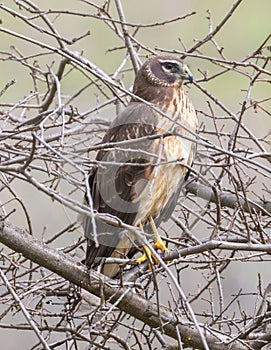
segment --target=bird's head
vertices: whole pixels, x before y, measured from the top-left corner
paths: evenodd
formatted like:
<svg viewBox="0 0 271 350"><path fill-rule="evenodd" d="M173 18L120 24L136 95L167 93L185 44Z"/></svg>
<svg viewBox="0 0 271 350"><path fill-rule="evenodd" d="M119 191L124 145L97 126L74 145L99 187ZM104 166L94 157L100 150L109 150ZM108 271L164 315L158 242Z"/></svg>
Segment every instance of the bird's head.
<svg viewBox="0 0 271 350"><path fill-rule="evenodd" d="M164 86L166 87L175 85L182 85L183 81L187 80L192 83L193 79L193 76L186 64L184 64L182 60L174 57L168 56L155 56L148 59L143 65L138 73L140 74L140 71L150 85L157 86Z"/></svg>
<svg viewBox="0 0 271 350"><path fill-rule="evenodd" d="M137 73L134 84L133 91L134 94L150 102L157 104L168 103L172 97L175 90L181 88L185 80L191 82L193 81L193 77L189 69L186 64L184 64L182 60L171 56L152 56L142 66ZM133 101L137 99L132 99Z"/></svg>

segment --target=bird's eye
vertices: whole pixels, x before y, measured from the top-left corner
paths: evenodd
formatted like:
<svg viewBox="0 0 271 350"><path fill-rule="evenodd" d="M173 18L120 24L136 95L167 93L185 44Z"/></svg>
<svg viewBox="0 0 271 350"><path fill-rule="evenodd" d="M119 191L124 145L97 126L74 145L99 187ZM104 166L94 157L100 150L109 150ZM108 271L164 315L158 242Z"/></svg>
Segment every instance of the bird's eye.
<svg viewBox="0 0 271 350"><path fill-rule="evenodd" d="M164 62L164 67L168 70L170 71L170 69L171 71L174 65L172 63L168 62L166 62L165 64Z"/></svg>

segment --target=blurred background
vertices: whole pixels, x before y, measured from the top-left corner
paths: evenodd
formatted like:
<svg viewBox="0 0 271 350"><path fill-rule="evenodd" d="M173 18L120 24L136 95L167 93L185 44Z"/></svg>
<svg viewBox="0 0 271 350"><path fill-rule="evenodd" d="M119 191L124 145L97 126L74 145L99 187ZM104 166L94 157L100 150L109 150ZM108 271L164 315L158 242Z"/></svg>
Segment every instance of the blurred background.
<svg viewBox="0 0 271 350"><path fill-rule="evenodd" d="M234 1L200 0L135 0L123 0L122 3L127 23L136 25L128 27L132 34L138 31L135 36L141 45L159 53L164 50L176 50L182 52L192 47L218 25L233 6ZM2 113L7 112L18 118L35 116L38 101L34 97L30 104L34 108L18 109L11 107L24 100L34 90L46 93L47 83L39 80L36 87L33 78L23 63L11 58L13 54L17 57L30 56L24 64L31 63L45 72L49 67L56 72L60 59L59 55L47 54L36 59L33 54L41 53L43 49L23 40L23 36L57 47L55 39L37 30L7 11L5 7L30 17L18 2L3 0L0 7L1 27L9 31L0 32L0 60L1 74L0 91L9 81L16 81L0 98L0 108ZM100 19L83 15L97 15L97 10L86 1L68 0L63 1L35 0L35 5L46 13L61 36L70 41L74 38L83 38L72 44L67 46L71 51L78 52L109 75L113 74L122 63L127 52L122 40ZM221 49L225 58L233 62L243 60L260 46L270 33L270 22L271 4L270 0L244 0L239 6L221 30L215 37L216 43ZM14 180L13 189L30 214L33 231L38 238L48 237L58 232L77 219L78 215L22 181ZM244 306L252 313L260 281L263 286L270 282L270 271L265 264L258 262L243 263L240 259L228 269L223 282L223 290L226 303L242 289ZM61 80L62 100L83 114L107 99L93 84L79 93L80 89L89 83L89 73L73 70ZM230 71L205 83L204 88L217 98L233 113L240 111L240 103L245 98L249 83L248 76ZM252 88L250 101L267 100L260 105L270 113L263 113L252 108L243 118L243 123L260 139L271 132L270 106L271 87L264 81L258 81ZM32 332L10 331L0 326L0 343L8 349L30 349L37 340ZM210 113L207 96L193 86L188 86L189 94L198 113L201 127L213 129L213 121L204 118L204 113ZM12 199L13 195L7 190L1 190L0 201L5 204L5 211L17 210L10 216L10 221L15 225L22 228L28 228L25 215L20 204ZM197 82L205 76L212 76L222 68L205 59L187 56L186 60ZM51 245L60 248L74 242L83 234L79 228L56 241ZM128 89L132 86L134 77L131 62L127 61L125 68L118 77ZM183 286L187 294L194 293L200 281L194 280L189 269L183 275ZM197 53L201 55L219 57L217 46L210 42L200 47ZM116 113L113 105L99 112L99 116L105 120L112 120ZM114 20L119 18L113 0L109 6L109 13ZM162 25L154 25L188 14L187 18ZM216 106L212 106L216 116L224 117L225 113ZM83 199L82 189L72 194L79 202ZM8 124L7 119L0 119L0 131L4 130ZM203 237L209 234L198 226L195 232ZM149 52L141 49L140 56L143 62ZM69 193L70 189L60 185L58 190ZM92 4L102 5L105 1L92 1ZM42 21L38 18L32 22L41 25ZM270 188L270 179L266 178L266 186ZM22 38L15 37L12 32L18 33ZM112 97L111 91L106 91L107 96ZM266 149L271 152L270 142ZM227 128L232 129L231 121ZM15 321L10 317L10 324ZM137 28L138 23L143 27ZM212 24L210 29L210 17ZM90 34L85 36L89 30ZM107 126L105 122L104 131Z"/></svg>

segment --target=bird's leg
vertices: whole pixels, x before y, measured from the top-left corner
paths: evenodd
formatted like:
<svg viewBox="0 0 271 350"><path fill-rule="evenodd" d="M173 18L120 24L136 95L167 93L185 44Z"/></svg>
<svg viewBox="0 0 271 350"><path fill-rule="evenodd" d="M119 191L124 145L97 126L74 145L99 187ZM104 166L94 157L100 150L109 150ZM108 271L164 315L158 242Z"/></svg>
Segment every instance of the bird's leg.
<svg viewBox="0 0 271 350"><path fill-rule="evenodd" d="M140 257L137 259L136 260L137 263L140 264L148 260L148 261L152 261L151 260L152 255L150 250L147 246L143 246L144 252L141 257ZM143 230L143 226L140 222L139 227L142 232Z"/></svg>
<svg viewBox="0 0 271 350"><path fill-rule="evenodd" d="M155 236L155 238L153 246L154 249L159 250L157 249L161 250L162 253L168 253L169 251L169 250L164 244L158 232L152 216L148 216L150 217L148 218L153 232Z"/></svg>
<svg viewBox="0 0 271 350"><path fill-rule="evenodd" d="M163 253L167 252L168 254L169 250L164 244L160 237L153 219L152 216L149 216L148 220L149 220L151 227L152 230L155 236L153 247L153 248L157 250L159 249ZM147 260L151 261L152 258L154 262L154 263L158 265L158 261L156 257L152 254L150 250L147 246L143 246L144 252L144 254L135 261L139 264L144 262ZM140 229L143 231L143 227L142 224L139 224Z"/></svg>
<svg viewBox="0 0 271 350"><path fill-rule="evenodd" d="M151 261L152 257L151 251L150 250L147 246L143 246L144 252L140 257L136 259L136 263L140 264L143 263L148 260L149 261Z"/></svg>

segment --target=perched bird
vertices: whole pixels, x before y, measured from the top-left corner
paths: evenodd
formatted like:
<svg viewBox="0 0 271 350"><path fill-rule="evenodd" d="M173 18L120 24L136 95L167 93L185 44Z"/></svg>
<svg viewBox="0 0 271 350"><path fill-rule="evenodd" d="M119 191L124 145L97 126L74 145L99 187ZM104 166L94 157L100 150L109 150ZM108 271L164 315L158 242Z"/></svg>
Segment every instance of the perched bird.
<svg viewBox="0 0 271 350"><path fill-rule="evenodd" d="M168 251L158 234L157 228L162 221L167 221L175 208L185 177L193 160L195 148L195 133L197 129L197 116L183 85L184 80L192 82L194 78L187 66L180 59L169 56L152 56L144 63L136 75L133 88L133 97L127 107L111 124L102 141L107 147L98 152L96 159L98 164L92 168L89 178L89 190L86 196L86 202L92 201L92 206L95 211L117 217L124 223L140 227L144 231L153 233L154 247L164 252ZM98 220L93 221L90 216L86 216L83 222L84 232L87 239L87 246L85 263L89 268L101 264L103 273L110 277L114 277L120 272L117 264L102 264L105 257L131 257L136 251L135 247L137 243L133 235L123 228L115 227ZM139 263L146 259L146 254L142 258L137 259Z"/></svg>

